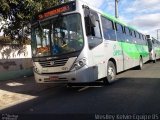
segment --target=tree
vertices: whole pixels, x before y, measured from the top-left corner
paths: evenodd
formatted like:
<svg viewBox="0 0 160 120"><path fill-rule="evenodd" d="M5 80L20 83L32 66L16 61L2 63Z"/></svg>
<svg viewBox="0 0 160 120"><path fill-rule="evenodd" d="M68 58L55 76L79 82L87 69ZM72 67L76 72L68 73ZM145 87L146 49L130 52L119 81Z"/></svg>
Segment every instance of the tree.
<svg viewBox="0 0 160 120"><path fill-rule="evenodd" d="M1 0L0 9L0 24L1 22L2 26L0 26L0 31L2 31L3 29L4 35L5 36L10 36L12 40L13 39L17 39L21 44L26 37L27 37L30 32L29 28L29 24L31 20L34 15L42 10L47 8L61 3L61 0Z"/></svg>

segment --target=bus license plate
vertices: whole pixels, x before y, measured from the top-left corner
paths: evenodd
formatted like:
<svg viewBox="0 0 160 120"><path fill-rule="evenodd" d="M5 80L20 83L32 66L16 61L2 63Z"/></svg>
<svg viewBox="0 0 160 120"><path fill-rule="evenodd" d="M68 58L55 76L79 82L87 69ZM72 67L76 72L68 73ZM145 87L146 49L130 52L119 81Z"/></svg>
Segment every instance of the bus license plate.
<svg viewBox="0 0 160 120"><path fill-rule="evenodd" d="M55 80L59 80L58 76L51 76L49 79L54 81Z"/></svg>

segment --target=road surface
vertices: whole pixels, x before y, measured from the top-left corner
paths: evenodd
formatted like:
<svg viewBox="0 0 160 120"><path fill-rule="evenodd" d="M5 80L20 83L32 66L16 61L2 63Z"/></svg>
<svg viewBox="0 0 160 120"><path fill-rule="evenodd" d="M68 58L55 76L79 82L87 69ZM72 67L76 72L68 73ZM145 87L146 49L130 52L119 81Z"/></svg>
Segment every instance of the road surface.
<svg viewBox="0 0 160 120"><path fill-rule="evenodd" d="M6 109L1 112L9 113L13 113L35 115L47 115L54 115L57 117L63 116L63 118L69 117L70 119L75 117L75 119L79 118L83 117L87 118L88 117L96 119L110 119L115 116L108 116L111 115L132 115L132 116L119 116L122 117L132 117L136 114L141 114L145 115L151 114L152 119L159 119L160 109L160 60L156 64L152 63L145 64L143 70L130 69L117 75L118 80L114 83L108 86L104 86L100 83L89 84L82 86L78 86L71 88L66 87L64 84L48 89L37 94L38 97L32 100L14 106Z"/></svg>

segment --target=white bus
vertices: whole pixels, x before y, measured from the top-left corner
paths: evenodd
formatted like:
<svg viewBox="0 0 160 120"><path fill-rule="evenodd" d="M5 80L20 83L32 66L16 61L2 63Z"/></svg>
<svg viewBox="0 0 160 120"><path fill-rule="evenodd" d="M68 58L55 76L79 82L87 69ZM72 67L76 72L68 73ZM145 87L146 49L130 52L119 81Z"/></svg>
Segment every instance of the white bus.
<svg viewBox="0 0 160 120"><path fill-rule="evenodd" d="M103 83L110 83L114 81L117 73L136 66L139 66L139 69L142 69L144 63L149 60L148 45L144 35L133 28L113 17L107 14L97 10L91 7L85 3L77 0L77 1L68 2L58 6L55 6L39 13L35 18L35 19L32 23L32 48L34 71L35 79L37 83L82 83L93 82L103 78Z"/></svg>
<svg viewBox="0 0 160 120"><path fill-rule="evenodd" d="M152 37L150 36L152 35L146 35L148 44L149 54L149 58L152 62L153 60L153 63L156 63L156 60L160 58L160 42L154 38Z"/></svg>

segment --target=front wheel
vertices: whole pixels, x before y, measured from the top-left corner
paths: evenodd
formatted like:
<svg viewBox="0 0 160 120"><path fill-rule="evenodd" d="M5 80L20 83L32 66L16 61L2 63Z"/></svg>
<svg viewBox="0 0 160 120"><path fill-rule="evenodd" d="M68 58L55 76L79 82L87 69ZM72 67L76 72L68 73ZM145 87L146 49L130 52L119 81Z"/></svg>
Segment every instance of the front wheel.
<svg viewBox="0 0 160 120"><path fill-rule="evenodd" d="M109 84L115 81L116 75L116 71L115 64L111 61L109 61L107 67L107 77L103 80L104 84Z"/></svg>

